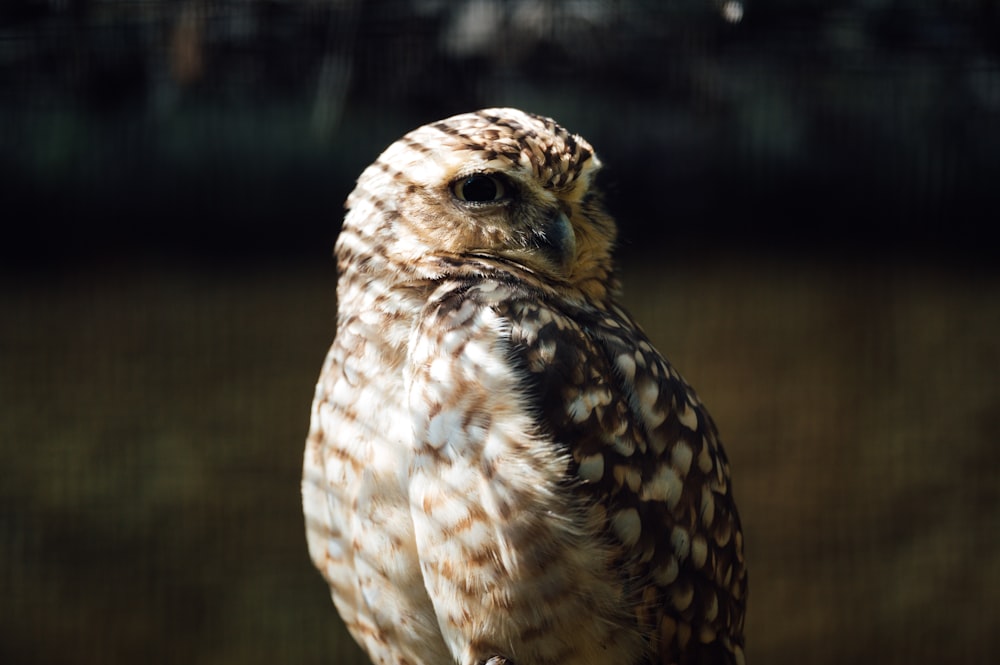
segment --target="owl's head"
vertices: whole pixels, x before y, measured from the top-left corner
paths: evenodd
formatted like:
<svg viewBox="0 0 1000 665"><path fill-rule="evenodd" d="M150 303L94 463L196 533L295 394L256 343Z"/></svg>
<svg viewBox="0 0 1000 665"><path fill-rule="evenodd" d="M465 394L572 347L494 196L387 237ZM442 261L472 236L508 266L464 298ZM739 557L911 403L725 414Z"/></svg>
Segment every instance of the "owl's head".
<svg viewBox="0 0 1000 665"><path fill-rule="evenodd" d="M601 165L589 143L551 120L508 107L463 114L417 128L387 148L363 173L347 202L348 213L337 251L342 270L361 255L355 241L405 273L443 275L450 267L473 258L500 261L529 271L550 282L575 287L588 292L607 282L611 272L611 251L616 233L614 221L605 213L591 180Z"/></svg>

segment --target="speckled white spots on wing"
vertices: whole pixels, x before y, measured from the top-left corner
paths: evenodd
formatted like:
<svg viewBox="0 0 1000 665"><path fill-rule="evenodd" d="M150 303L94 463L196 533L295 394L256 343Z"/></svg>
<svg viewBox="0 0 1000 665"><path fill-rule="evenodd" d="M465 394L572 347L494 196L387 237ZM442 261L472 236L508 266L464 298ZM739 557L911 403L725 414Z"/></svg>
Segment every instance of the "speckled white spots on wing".
<svg viewBox="0 0 1000 665"><path fill-rule="evenodd" d="M715 501L711 489L707 486L703 485L701 488L700 509L699 515L702 525L707 528L711 526L714 520L715 510Z"/></svg>
<svg viewBox="0 0 1000 665"><path fill-rule="evenodd" d="M676 556L669 556L664 563L657 568L655 572L655 578L658 583L663 586L669 585L677 579L679 572L679 564Z"/></svg>
<svg viewBox="0 0 1000 665"><path fill-rule="evenodd" d="M613 446L613 450L624 457L630 457L635 453L636 445L635 441L631 438L619 437L614 439Z"/></svg>
<svg viewBox="0 0 1000 665"><path fill-rule="evenodd" d="M640 498L644 501L658 501L666 503L671 510L675 507L682 493L682 482L676 471L669 464L660 464L652 475L642 485L640 492Z"/></svg>
<svg viewBox="0 0 1000 665"><path fill-rule="evenodd" d="M541 342L537 345L538 360L543 364L548 365L550 364L555 360L556 344L554 340L548 339Z"/></svg>
<svg viewBox="0 0 1000 665"><path fill-rule="evenodd" d="M607 389L599 388L578 391L575 398L568 404L567 409L573 422L578 423L582 423L589 419L595 410L605 406L611 402L611 393Z"/></svg>
<svg viewBox="0 0 1000 665"><path fill-rule="evenodd" d="M678 408L677 412L680 423L691 430L697 431L698 423L697 413L696 409L689 407L686 403L682 403Z"/></svg>
<svg viewBox="0 0 1000 665"><path fill-rule="evenodd" d="M714 533L714 537L717 547L724 547L729 543L732 533L731 522L725 521L718 524Z"/></svg>
<svg viewBox="0 0 1000 665"><path fill-rule="evenodd" d="M660 395L659 385L654 381L647 378L642 378L636 386L636 391L642 415L649 429L655 429L666 420L666 412L659 409L657 405Z"/></svg>
<svg viewBox="0 0 1000 665"><path fill-rule="evenodd" d="M713 469L713 461L710 447L707 440L703 437L701 449L698 456L698 469L704 474L708 474Z"/></svg>
<svg viewBox="0 0 1000 665"><path fill-rule="evenodd" d="M650 440L650 446L658 458L662 456L669 442L666 436L661 433L654 433Z"/></svg>
<svg viewBox="0 0 1000 665"><path fill-rule="evenodd" d="M671 451L671 462L682 478L687 476L691 466L693 454L691 447L684 439L680 439L675 444Z"/></svg>
<svg viewBox="0 0 1000 665"><path fill-rule="evenodd" d="M633 508L629 508L617 512L612 515L612 527L614 532L624 546L629 547L634 546L638 541L641 531L641 521L638 512Z"/></svg>
<svg viewBox="0 0 1000 665"><path fill-rule="evenodd" d="M604 455L600 453L596 453L582 458L579 462L578 473L581 479L590 482L597 482L603 477L604 469Z"/></svg>
<svg viewBox="0 0 1000 665"><path fill-rule="evenodd" d="M578 424L585 422L590 416L592 412L588 405L584 393L577 393L576 398L567 404L567 412L572 422Z"/></svg>
<svg viewBox="0 0 1000 665"><path fill-rule="evenodd" d="M694 587L690 583L677 585L671 588L671 603L675 609L682 612L690 606L694 596Z"/></svg>
<svg viewBox="0 0 1000 665"><path fill-rule="evenodd" d="M620 321L620 319L612 316L607 316L602 321L602 325L608 328L613 329L619 329L623 328L622 324Z"/></svg>
<svg viewBox="0 0 1000 665"><path fill-rule="evenodd" d="M696 569L701 569L705 564L707 557L707 544L703 535L699 534L695 534L691 540L690 551L691 562Z"/></svg>
<svg viewBox="0 0 1000 665"><path fill-rule="evenodd" d="M617 356L615 360L616 366L621 374L623 380L628 383L632 383L634 380L636 368L636 364L635 357L630 353L622 353Z"/></svg>
<svg viewBox="0 0 1000 665"><path fill-rule="evenodd" d="M629 429L629 421L624 418L614 421L614 428L605 432L603 437L605 441L613 444L614 438L623 437ZM639 442L644 444L644 439Z"/></svg>
<svg viewBox="0 0 1000 665"><path fill-rule="evenodd" d="M618 486L621 487L627 487L633 492L637 492L642 484L641 474L639 470L629 465L616 465L613 469L613 475Z"/></svg>
<svg viewBox="0 0 1000 665"><path fill-rule="evenodd" d="M717 593L713 590L704 590L705 598L703 598L705 619L710 622L715 620L718 615L719 602Z"/></svg>

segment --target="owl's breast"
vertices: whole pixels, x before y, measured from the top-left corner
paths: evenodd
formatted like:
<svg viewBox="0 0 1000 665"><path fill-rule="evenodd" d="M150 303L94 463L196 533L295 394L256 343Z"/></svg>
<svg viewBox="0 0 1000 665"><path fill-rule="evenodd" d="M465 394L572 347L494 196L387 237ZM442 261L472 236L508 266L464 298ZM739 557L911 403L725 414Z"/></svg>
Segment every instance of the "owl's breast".
<svg viewBox="0 0 1000 665"><path fill-rule="evenodd" d="M420 574L407 493L407 477L413 454L412 429L406 407L398 350L387 340L385 327L392 324L370 313L344 319L317 383L310 433L305 454L303 490L310 555L330 585L335 604L351 633L372 655L382 654L388 661L445 662L446 654Z"/></svg>

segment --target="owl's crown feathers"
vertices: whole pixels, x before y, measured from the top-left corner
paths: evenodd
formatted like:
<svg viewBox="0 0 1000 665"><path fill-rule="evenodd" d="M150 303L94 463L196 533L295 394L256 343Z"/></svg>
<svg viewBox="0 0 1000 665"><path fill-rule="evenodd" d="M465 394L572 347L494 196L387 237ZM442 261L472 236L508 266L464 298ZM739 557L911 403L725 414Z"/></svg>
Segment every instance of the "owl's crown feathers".
<svg viewBox="0 0 1000 665"><path fill-rule="evenodd" d="M457 264L497 264L535 274L554 287L575 289L593 298L604 298L612 274L611 253L616 233L615 224L605 211L591 181L601 165L589 143L550 119L509 108L494 108L458 115L417 128L388 147L362 174L346 205L349 209L337 250L341 270L351 270L360 254L359 243L366 247L364 270L371 272L385 260L402 279L441 277Z"/></svg>

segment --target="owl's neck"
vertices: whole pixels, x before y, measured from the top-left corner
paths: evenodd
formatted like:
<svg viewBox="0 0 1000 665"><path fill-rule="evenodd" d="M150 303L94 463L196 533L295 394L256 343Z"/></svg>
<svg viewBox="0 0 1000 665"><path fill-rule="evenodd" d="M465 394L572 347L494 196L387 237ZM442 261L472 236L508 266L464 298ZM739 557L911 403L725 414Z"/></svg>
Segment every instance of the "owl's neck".
<svg viewBox="0 0 1000 665"><path fill-rule="evenodd" d="M411 323L432 292L446 280L469 282L492 280L525 284L564 300L586 301L599 307L605 307L619 296L619 289L607 245L585 237L578 249L576 260L569 274L551 273L535 263L483 252L456 254L432 251L426 247L417 248L411 239L403 239L384 234L377 243L374 238L345 225L337 242L336 254L340 276L338 283L338 311L341 317L377 312L394 321Z"/></svg>

